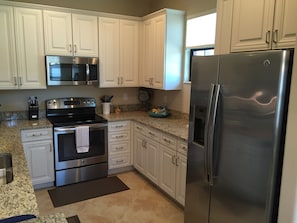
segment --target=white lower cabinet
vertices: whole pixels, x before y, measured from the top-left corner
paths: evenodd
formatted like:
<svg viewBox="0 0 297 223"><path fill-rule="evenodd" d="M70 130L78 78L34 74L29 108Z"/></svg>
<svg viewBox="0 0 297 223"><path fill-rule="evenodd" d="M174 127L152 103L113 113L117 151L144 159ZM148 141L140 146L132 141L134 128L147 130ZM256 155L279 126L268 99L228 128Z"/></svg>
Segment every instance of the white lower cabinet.
<svg viewBox="0 0 297 223"><path fill-rule="evenodd" d="M150 137L158 137L158 133L157 133L152 130L150 130L144 126L139 124L135 124L134 127L134 167L153 182L158 185L159 181L159 143Z"/></svg>
<svg viewBox="0 0 297 223"><path fill-rule="evenodd" d="M175 197L178 202L184 206L185 204L185 200L186 182L187 162L187 156L183 154L179 153L177 153L176 172L176 180Z"/></svg>
<svg viewBox="0 0 297 223"><path fill-rule="evenodd" d="M21 130L22 141L25 154L28 165L29 170L34 188L40 188L50 186L54 184L55 177L54 176L54 156L53 147L52 128L39 128L41 129L25 130Z"/></svg>
<svg viewBox="0 0 297 223"><path fill-rule="evenodd" d="M161 147L160 145L160 182L159 186L167 193L171 196L175 198L176 175L176 171L175 156L176 152L162 145Z"/></svg>
<svg viewBox="0 0 297 223"><path fill-rule="evenodd" d="M121 172L120 168L124 168L127 167L132 166L131 161L131 142L130 144L131 139L130 132L131 132L130 127L130 121L118 121L116 122L109 122L108 127L108 142L109 140L108 149L108 168L110 173Z"/></svg>
<svg viewBox="0 0 297 223"><path fill-rule="evenodd" d="M186 173L187 159L186 157L187 153L187 145L186 141L177 138L141 124L137 122L134 122L134 167L141 173L161 188L165 192L177 201L184 206L185 200Z"/></svg>

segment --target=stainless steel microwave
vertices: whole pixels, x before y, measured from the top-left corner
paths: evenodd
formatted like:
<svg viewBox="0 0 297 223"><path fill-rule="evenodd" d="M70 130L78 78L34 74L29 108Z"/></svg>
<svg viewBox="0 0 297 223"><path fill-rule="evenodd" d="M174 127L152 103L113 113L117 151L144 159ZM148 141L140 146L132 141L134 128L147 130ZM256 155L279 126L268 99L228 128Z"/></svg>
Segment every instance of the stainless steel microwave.
<svg viewBox="0 0 297 223"><path fill-rule="evenodd" d="M60 56L46 56L47 81L47 85L51 86L54 85L94 85L99 83L99 58L82 57Z"/></svg>

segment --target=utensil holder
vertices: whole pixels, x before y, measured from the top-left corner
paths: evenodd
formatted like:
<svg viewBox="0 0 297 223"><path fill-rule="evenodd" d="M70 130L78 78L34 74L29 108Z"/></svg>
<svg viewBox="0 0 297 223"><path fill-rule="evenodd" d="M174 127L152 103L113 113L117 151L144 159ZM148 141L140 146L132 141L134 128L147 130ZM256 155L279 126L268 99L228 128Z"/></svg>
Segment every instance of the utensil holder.
<svg viewBox="0 0 297 223"><path fill-rule="evenodd" d="M104 102L106 103L102 103L102 108L103 114L110 114L110 107L111 103L109 102Z"/></svg>

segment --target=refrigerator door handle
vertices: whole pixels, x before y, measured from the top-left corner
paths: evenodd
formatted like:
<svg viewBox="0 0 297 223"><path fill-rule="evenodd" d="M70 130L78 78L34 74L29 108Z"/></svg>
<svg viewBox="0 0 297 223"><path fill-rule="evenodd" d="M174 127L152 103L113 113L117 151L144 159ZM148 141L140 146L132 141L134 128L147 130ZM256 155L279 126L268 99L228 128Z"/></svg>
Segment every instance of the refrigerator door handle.
<svg viewBox="0 0 297 223"><path fill-rule="evenodd" d="M213 107L213 102L215 90L215 84L211 84L210 89L210 93L208 101L208 105L207 107L208 109L206 114L205 127L205 137L204 135L205 141L204 147L205 149L205 166L204 171L205 169L205 175L208 180L208 183L210 183L209 178L210 173L209 156L209 144L210 142L209 138L210 130L210 122L211 114Z"/></svg>
<svg viewBox="0 0 297 223"><path fill-rule="evenodd" d="M214 184L214 169L213 171L214 165L214 138L215 134L214 134L216 122L217 112L219 100L220 91L221 85L217 84L214 91L214 98L213 103L212 110L210 114L210 118L208 138L208 161L209 181L210 186L213 186Z"/></svg>

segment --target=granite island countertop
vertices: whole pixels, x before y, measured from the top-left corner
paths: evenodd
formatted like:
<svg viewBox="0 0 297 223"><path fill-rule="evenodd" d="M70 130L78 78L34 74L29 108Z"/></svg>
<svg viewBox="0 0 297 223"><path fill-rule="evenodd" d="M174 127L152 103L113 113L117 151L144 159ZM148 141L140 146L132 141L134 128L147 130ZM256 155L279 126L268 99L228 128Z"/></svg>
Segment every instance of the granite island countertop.
<svg viewBox="0 0 297 223"><path fill-rule="evenodd" d="M133 120L154 128L167 133L184 140L188 140L188 129L189 123L188 116L187 114L173 113L168 117L164 118L160 118L150 117L147 112L137 111L135 112L122 112L118 114L114 113L113 113L106 115L99 115L110 121Z"/></svg>
<svg viewBox="0 0 297 223"><path fill-rule="evenodd" d="M0 124L0 152L12 153L13 173L14 178L11 183L0 186L0 219L1 219L18 215L31 214L38 216L38 218L31 220L29 222L54 222L67 223L64 213L48 216L43 216L39 217L39 213L36 198L33 187L21 141L20 130L23 129L28 129L52 127L51 123L44 119L34 121L22 120L2 121Z"/></svg>

